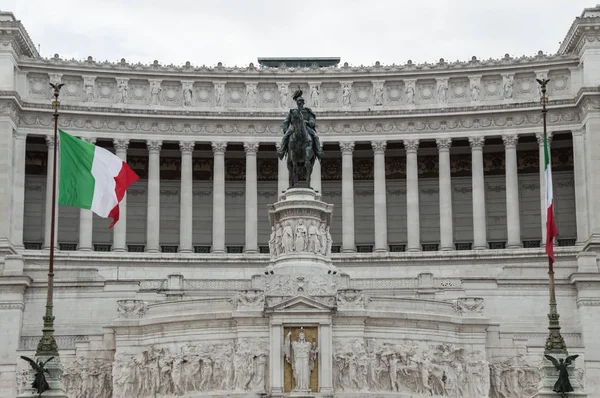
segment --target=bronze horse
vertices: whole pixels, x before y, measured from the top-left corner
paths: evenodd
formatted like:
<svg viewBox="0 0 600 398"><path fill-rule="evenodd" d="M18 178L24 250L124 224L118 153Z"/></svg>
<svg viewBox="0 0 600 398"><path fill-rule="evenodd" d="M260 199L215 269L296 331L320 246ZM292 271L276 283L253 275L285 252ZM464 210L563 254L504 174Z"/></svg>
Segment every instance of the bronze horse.
<svg viewBox="0 0 600 398"><path fill-rule="evenodd" d="M313 144L310 136L307 131L301 111L298 109L294 109L290 111L291 113L291 121L289 129L293 129L289 140L287 158L287 165L289 173L289 187L293 188L300 178L300 171L304 169L306 179L307 187L311 189L311 175L316 158L312 148Z"/></svg>

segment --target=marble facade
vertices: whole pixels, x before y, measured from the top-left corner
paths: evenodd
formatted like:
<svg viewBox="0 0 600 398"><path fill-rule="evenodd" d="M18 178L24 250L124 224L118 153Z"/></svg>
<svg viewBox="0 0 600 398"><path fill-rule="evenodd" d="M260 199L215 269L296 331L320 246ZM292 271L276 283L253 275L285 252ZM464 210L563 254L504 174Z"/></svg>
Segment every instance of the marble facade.
<svg viewBox="0 0 600 398"><path fill-rule="evenodd" d="M128 162L141 177L121 204L121 220L114 228L85 210L59 207L55 297L56 333L64 369L63 382L70 397L284 396L284 330L303 327L317 332L316 395L342 397L431 395L438 396L507 398L532 396L537 392L547 324L547 263L543 246L544 211L540 109L536 78L550 77L548 122L551 141L555 204L559 233L556 269L557 296L563 335L572 354L580 354L574 373L583 393L600 396L600 344L595 332L600 326L600 180L594 175L600 168L600 7L586 9L573 23L556 54L447 63L324 67L208 67L98 62L91 57L83 61L41 58L22 24L10 12L0 12L0 341L0 397L13 397L24 390L26 379L20 355L32 356L41 332L46 290L50 209L48 176L53 148L49 82L63 82L60 128L109 149ZM287 168L275 156L286 108L290 107L292 89L299 85L318 117L318 130L326 155L312 173L316 195L301 198L308 211L286 214ZM293 240L284 242L283 238L286 220L291 220Z"/></svg>

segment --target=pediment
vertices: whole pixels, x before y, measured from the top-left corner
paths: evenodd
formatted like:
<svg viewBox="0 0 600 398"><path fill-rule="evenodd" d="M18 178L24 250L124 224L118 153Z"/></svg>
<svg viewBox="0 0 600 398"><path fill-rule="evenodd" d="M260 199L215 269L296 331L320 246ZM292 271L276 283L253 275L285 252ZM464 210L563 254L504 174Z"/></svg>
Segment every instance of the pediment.
<svg viewBox="0 0 600 398"><path fill-rule="evenodd" d="M286 298L279 302L267 308L267 311L271 312L286 313L316 313L331 312L334 308L334 307L308 296L298 296L290 298Z"/></svg>

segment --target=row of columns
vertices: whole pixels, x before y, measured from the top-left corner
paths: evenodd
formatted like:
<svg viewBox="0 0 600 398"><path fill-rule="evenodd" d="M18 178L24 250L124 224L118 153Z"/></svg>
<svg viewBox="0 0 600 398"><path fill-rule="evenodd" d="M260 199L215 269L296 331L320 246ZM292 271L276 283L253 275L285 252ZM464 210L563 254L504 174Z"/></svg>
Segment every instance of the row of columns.
<svg viewBox="0 0 600 398"><path fill-rule="evenodd" d="M507 226L507 248L522 248L520 225L517 149L518 135L504 135L506 192ZM483 150L485 137L469 137L472 157L473 249L486 249L488 245L486 219ZM407 251L421 251L418 169L418 158L419 141L414 139L402 140L406 151ZM148 140L147 147L149 155L147 199L147 225L146 252L160 252L160 155L162 140ZM439 178L440 250L454 250L450 152L452 138L441 138L436 140L439 153ZM181 151L180 238L179 251L185 253L193 252L192 232L193 186L192 159L195 141L180 141L179 146ZM375 252L388 252L385 162L386 141L379 140L370 142L374 153L374 198ZM356 252L355 239L353 167L354 142L344 141L339 143L342 156L342 252ZM212 142L214 156L212 248L212 253L226 253L225 236L225 164L224 159L227 142ZM260 143L245 143L246 163L245 234L244 253L258 253L257 184L257 154ZM126 251L127 196L121 203L121 219L114 227L113 251ZM81 210L80 225L79 250L92 251L92 213L88 210ZM51 203L51 173L47 174L45 242L49 242ZM284 191L288 185L288 173L286 163L280 160L278 166L278 192ZM584 204L577 201L578 238L587 232ZM114 139L114 145L117 156L126 161L129 141L125 139ZM542 166L540 172L540 191L542 226L545 225L545 182ZM313 186L317 191L321 191L321 165L317 162L312 176ZM47 137L48 152L48 170L52 169L54 141ZM583 140L574 134L574 152L581 150ZM585 171L576 160L575 170L576 180ZM23 140L14 145L19 151L16 156L25 151L25 145ZM541 135L538 139L540 150L540 162L543 163L543 140Z"/></svg>

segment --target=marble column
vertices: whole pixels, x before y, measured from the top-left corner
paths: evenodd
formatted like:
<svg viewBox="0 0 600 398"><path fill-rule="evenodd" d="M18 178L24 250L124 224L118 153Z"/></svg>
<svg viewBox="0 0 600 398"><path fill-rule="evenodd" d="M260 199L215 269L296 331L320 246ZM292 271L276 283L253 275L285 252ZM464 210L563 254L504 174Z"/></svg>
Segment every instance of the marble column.
<svg viewBox="0 0 600 398"><path fill-rule="evenodd" d="M113 227L113 240L112 251L119 252L125 252L128 250L126 242L127 242L127 191L123 197L123 198L119 204L119 220ZM129 139L113 139L113 146L115 149L115 154L124 161L127 162L127 152L129 143Z"/></svg>
<svg viewBox="0 0 600 398"><path fill-rule="evenodd" d="M355 239L354 206L353 169L353 153L355 142L341 142L339 143L342 154L342 219L343 223L342 228L342 252L356 252Z"/></svg>
<svg viewBox="0 0 600 398"><path fill-rule="evenodd" d="M418 173L418 162L417 153L419 145L419 140L404 140L404 144L406 151L406 190L407 212L407 244L406 251L421 251L420 234L420 213L419 196Z"/></svg>
<svg viewBox="0 0 600 398"><path fill-rule="evenodd" d="M179 144L181 152L180 211L180 221L179 252L184 253L189 253L193 252L193 244L192 240L193 230L193 179L192 156L195 144L195 141L180 141Z"/></svg>
<svg viewBox="0 0 600 398"><path fill-rule="evenodd" d="M212 253L222 254L226 253L225 240L225 167L224 160L227 142L212 142L212 147L214 156L213 177L213 206L212 229Z"/></svg>
<svg viewBox="0 0 600 398"><path fill-rule="evenodd" d="M507 221L507 243L506 247L509 249L522 247L520 224L519 193L518 168L517 159L517 151L518 135L514 134L510 134L501 136L505 147L505 173Z"/></svg>
<svg viewBox="0 0 600 398"><path fill-rule="evenodd" d="M321 170L321 164L320 160L316 159L314 164L313 166L313 170L311 176L311 187L317 192L322 195L322 191ZM322 150L323 145L322 141L320 146Z"/></svg>
<svg viewBox="0 0 600 398"><path fill-rule="evenodd" d="M269 392L274 396L283 396L284 387L283 383L284 379L283 370L283 361L282 348L284 344L284 340L283 335L284 331L283 324L279 321L270 320L270 347L269 351L270 355L269 366L269 374L270 388Z"/></svg>
<svg viewBox="0 0 600 398"><path fill-rule="evenodd" d="M574 131L572 131L573 147L574 173L575 196L577 235L577 245L583 245L589 237L589 231L588 216L587 212L588 204L586 169L585 140L585 127Z"/></svg>
<svg viewBox="0 0 600 398"><path fill-rule="evenodd" d="M538 143L539 151L539 168L540 190L540 204L541 226L541 236L540 247L545 247L546 239L546 188L545 165L545 158L543 137L543 133L537 133L536 138ZM550 132L547 132L547 139L548 149L550 152L550 147L552 136Z"/></svg>
<svg viewBox="0 0 600 398"><path fill-rule="evenodd" d="M12 234L11 240L15 249L23 249L24 212L25 174L26 152L26 134L14 134L13 147L13 159L12 202L12 217L11 222Z"/></svg>
<svg viewBox="0 0 600 398"><path fill-rule="evenodd" d="M88 209L80 209L79 230L79 237L78 250L83 251L92 251L93 249L92 243L93 239L93 212ZM92 144L96 143L96 138L82 138L82 140Z"/></svg>
<svg viewBox="0 0 600 398"><path fill-rule="evenodd" d="M245 212L245 246L244 253L254 254L258 253L258 218L257 213L258 209L257 186L257 154L259 147L259 142L245 142L244 147L246 154L246 184L245 203L246 207Z"/></svg>
<svg viewBox="0 0 600 398"><path fill-rule="evenodd" d="M374 252L388 252L387 229L387 198L385 164L385 152L387 145L387 141L372 141L371 143L374 154L374 218L375 240Z"/></svg>
<svg viewBox="0 0 600 398"><path fill-rule="evenodd" d="M473 250L488 249L487 237L485 197L484 172L483 155L483 148L486 137L470 137L469 142L471 146L472 154L472 194L473 216L473 229L474 235Z"/></svg>
<svg viewBox="0 0 600 398"><path fill-rule="evenodd" d="M45 137L48 148L47 173L46 180L46 192L45 215L44 245L44 249L49 249L50 245L51 231L52 194L52 182L54 158L54 139L50 135ZM59 218L58 211L58 196L59 174L59 166L58 162L59 154L59 148L57 148L57 168L56 183L57 189L55 215L55 248L58 248L58 222Z"/></svg>
<svg viewBox="0 0 600 398"><path fill-rule="evenodd" d="M436 139L436 143L439 151L439 198L440 220L440 250L454 250L453 229L452 185L451 184L451 173L450 150L452 142L451 138L445 138L443 139Z"/></svg>
<svg viewBox="0 0 600 398"><path fill-rule="evenodd" d="M284 160L278 159L278 177L277 194L278 196L288 189L289 183L289 172L287 168L287 163L284 157ZM276 148L278 152L281 147L280 142L276 142Z"/></svg>
<svg viewBox="0 0 600 398"><path fill-rule="evenodd" d="M158 140L148 140L147 145L149 154L148 169L147 205L147 228L146 251L155 253L160 251L160 152L162 145L162 141Z"/></svg>

